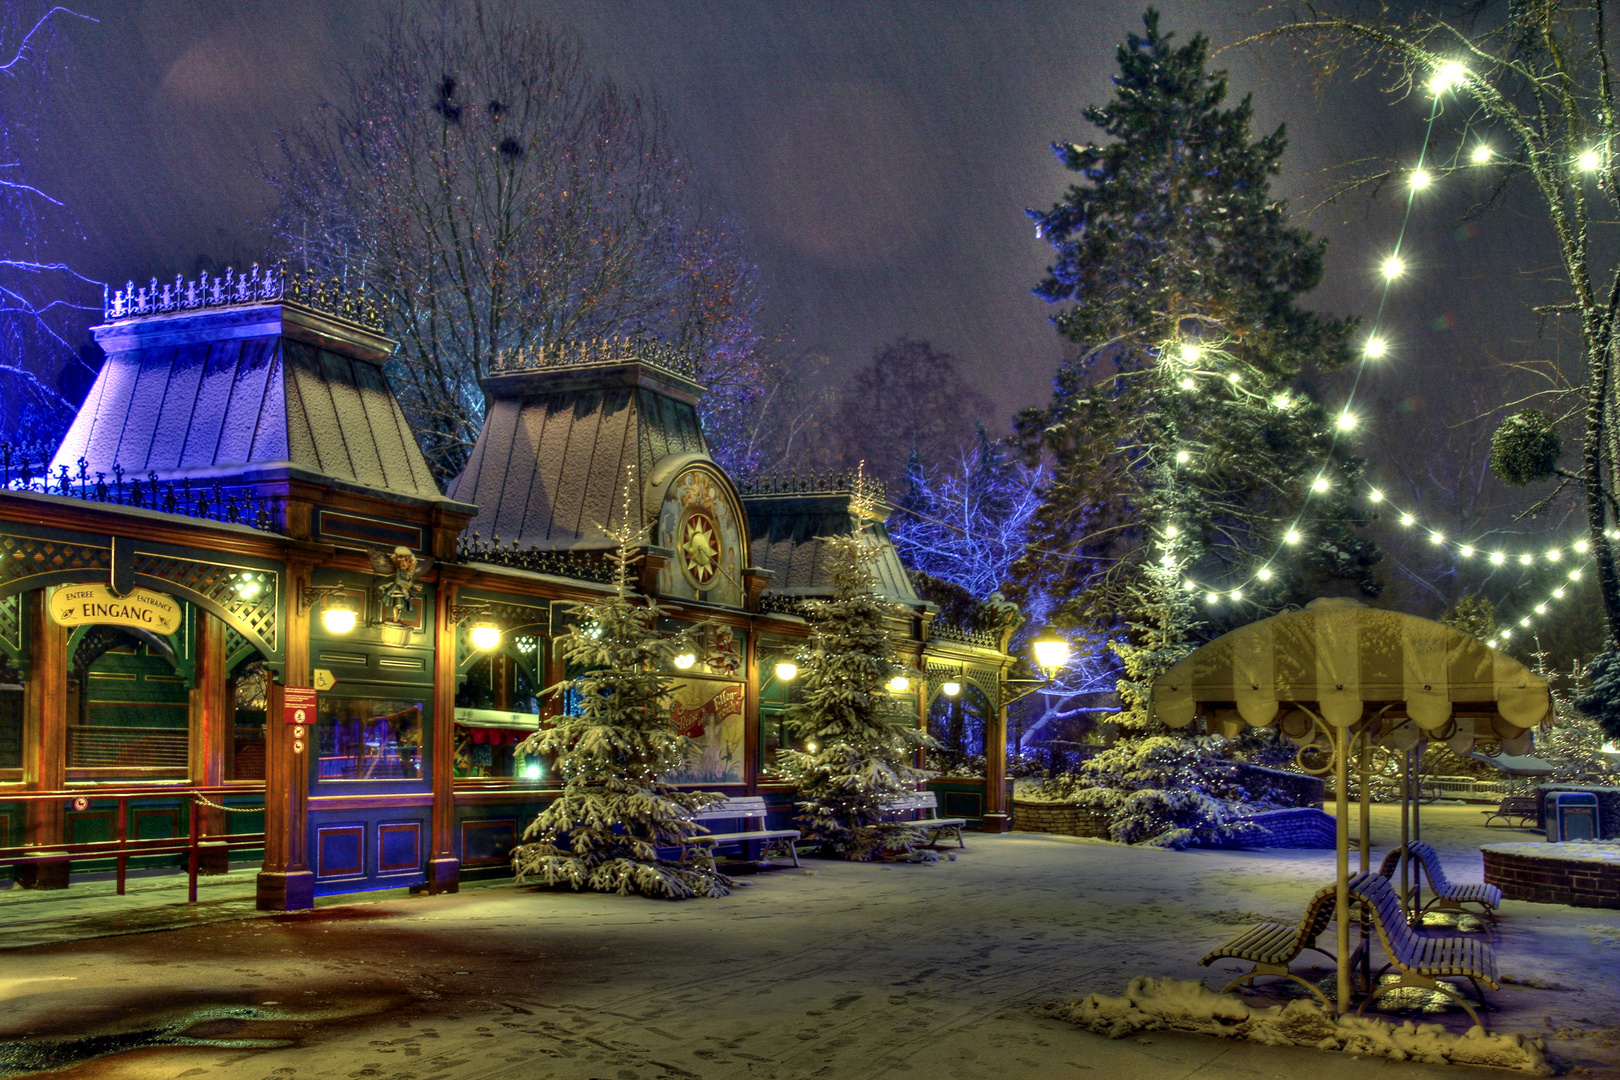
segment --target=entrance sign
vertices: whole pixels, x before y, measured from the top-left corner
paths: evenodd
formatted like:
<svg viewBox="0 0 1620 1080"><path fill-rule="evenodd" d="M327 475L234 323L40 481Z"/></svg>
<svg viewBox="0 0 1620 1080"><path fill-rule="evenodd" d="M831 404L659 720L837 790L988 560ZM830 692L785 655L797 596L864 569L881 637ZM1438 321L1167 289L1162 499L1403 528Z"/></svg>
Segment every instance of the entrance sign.
<svg viewBox="0 0 1620 1080"><path fill-rule="evenodd" d="M312 687L284 687L283 691L284 707L284 723L303 726L314 722L316 711L316 690Z"/></svg>
<svg viewBox="0 0 1620 1080"><path fill-rule="evenodd" d="M179 603L167 595L139 587L123 597L117 595L104 583L63 586L51 595L48 606L53 622L68 627L95 624L135 627L163 635L173 634L182 626L182 609Z"/></svg>

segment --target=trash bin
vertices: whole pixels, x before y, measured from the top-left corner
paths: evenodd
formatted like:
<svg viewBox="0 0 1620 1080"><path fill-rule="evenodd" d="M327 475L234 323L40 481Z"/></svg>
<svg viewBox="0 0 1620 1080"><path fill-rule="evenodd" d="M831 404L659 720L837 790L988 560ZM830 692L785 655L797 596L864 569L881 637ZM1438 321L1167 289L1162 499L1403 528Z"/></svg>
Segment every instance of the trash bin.
<svg viewBox="0 0 1620 1080"><path fill-rule="evenodd" d="M1585 792L1560 792L1549 795L1547 813L1547 841L1554 842L1580 840L1596 840L1601 838L1598 797L1594 794Z"/></svg>

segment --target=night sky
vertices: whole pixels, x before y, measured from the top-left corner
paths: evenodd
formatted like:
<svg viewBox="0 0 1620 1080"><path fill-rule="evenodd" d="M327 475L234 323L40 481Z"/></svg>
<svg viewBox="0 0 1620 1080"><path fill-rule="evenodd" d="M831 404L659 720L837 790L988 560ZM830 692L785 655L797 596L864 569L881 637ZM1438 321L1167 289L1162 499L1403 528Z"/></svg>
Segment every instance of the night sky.
<svg viewBox="0 0 1620 1080"><path fill-rule="evenodd" d="M598 69L663 99L710 207L737 223L767 287L769 322L788 329L792 348L823 351L847 369L899 334L929 339L959 357L1005 416L1045 397L1061 346L1031 288L1048 260L1022 210L1051 205L1067 182L1047 143L1090 136L1079 110L1108 96L1114 49L1141 20L1137 2L734 3L685 1L536 5L577 33ZM342 91L344 63L357 61L383 8L361 3L87 1L78 8L100 23L62 23L64 73L54 78L35 177L74 210L83 235L67 246L73 263L92 277L119 282L257 258L263 247L254 225L270 199L254 159L273 152L273 133ZM1410 280L1394 291L1384 321L1395 355L1363 382L1364 449L1380 474L1466 471L1440 460L1489 435L1495 421L1473 419L1505 396L1499 362L1548 354L1526 304L1547 295L1538 273L1551 262L1545 226L1511 206L1470 224L1462 216L1488 182L1454 177L1421 199L1407 236ZM1428 100L1396 101L1374 82L1317 84L1284 47L1223 52L1236 92L1255 94L1258 133L1286 121L1293 140L1278 190L1303 212L1330 186L1329 168L1377 154L1415 162ZM1328 281L1312 300L1324 310L1371 317L1379 300L1374 269L1393 242L1401 200L1391 188L1375 200L1349 199L1301 218L1331 240ZM1184 38L1200 29L1220 48L1268 25L1251 3L1163 3L1164 25ZM1412 491L1444 511L1446 494L1419 480Z"/></svg>

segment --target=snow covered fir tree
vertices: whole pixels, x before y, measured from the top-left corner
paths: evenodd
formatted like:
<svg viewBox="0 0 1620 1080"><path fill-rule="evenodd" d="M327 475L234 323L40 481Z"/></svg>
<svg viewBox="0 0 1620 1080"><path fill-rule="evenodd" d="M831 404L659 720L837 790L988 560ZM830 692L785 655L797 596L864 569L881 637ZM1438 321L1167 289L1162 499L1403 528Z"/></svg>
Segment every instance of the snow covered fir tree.
<svg viewBox="0 0 1620 1080"><path fill-rule="evenodd" d="M716 870L711 854L685 842L703 831L692 818L724 797L662 784L658 778L679 768L693 755L694 742L679 733L669 710L674 681L665 673L676 655L693 647L681 636L664 635L657 630L658 605L632 600L631 566L637 557L632 546L644 538L626 528L613 534L618 544L612 555L615 591L594 602L570 605L571 626L555 640L559 655L580 674L548 690L555 697L571 696L573 707L523 743L526 754L554 754L565 789L525 830L523 843L511 852L516 879L567 885L574 889L673 899L727 896L731 880ZM678 860L662 857L659 850L684 852Z"/></svg>
<svg viewBox="0 0 1620 1080"><path fill-rule="evenodd" d="M819 843L825 852L856 860L872 859L887 850L905 850L922 837L912 825L885 820L885 800L914 791L923 774L910 764L917 749L930 741L890 690L891 681L903 675L885 622L897 609L876 594L867 566L869 541L858 534L824 538L828 578L834 591L831 599L806 602L804 609L814 627L808 645L798 654L799 690L783 718L804 749L780 753L780 770L796 792L799 824L806 842Z"/></svg>

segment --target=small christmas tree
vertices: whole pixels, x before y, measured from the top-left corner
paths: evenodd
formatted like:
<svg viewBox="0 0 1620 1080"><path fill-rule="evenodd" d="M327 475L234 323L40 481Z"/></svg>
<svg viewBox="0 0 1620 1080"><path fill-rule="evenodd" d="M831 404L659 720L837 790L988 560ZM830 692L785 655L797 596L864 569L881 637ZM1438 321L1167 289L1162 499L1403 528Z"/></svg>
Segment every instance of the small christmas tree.
<svg viewBox="0 0 1620 1080"><path fill-rule="evenodd" d="M884 799L912 791L923 775L909 764L917 747L932 743L886 688L900 669L884 619L896 609L876 595L866 565L866 542L858 536L823 539L834 598L805 605L816 628L799 658L801 698L785 712L784 721L805 746L803 751L784 751L778 761L799 795L799 820L806 839L851 859L870 859L886 848L909 848L920 836L912 825L884 821Z"/></svg>
<svg viewBox="0 0 1620 1080"><path fill-rule="evenodd" d="M682 843L702 831L692 817L722 799L711 793L679 790L656 779L680 767L696 751L694 742L678 733L669 709L673 680L662 673L667 660L690 647L683 636L665 637L655 630L659 609L651 600L638 605L630 597L631 546L644 536L627 528L611 534L619 544L611 556L615 569L615 592L599 600L570 606L576 621L555 643L568 664L585 672L546 691L555 697L573 691L578 714L558 716L555 726L528 737L523 753L555 753L565 789L525 830L523 843L513 851L512 862L519 883L533 878L578 889L674 899L727 896L731 880L716 871L711 855ZM658 857L659 848L684 850L680 862Z"/></svg>

